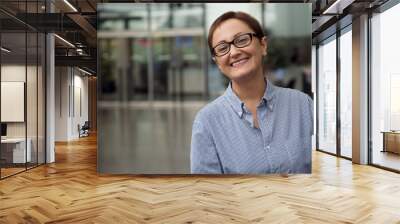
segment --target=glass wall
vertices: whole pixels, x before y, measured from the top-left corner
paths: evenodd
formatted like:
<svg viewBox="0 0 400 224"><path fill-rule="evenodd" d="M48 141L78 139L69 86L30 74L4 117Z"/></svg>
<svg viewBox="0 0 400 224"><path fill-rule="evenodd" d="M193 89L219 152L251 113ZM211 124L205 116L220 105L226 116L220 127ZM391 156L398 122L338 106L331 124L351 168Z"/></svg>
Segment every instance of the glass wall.
<svg viewBox="0 0 400 224"><path fill-rule="evenodd" d="M343 30L339 39L340 43L340 103L340 155L349 158L353 157L352 156L352 34L351 25Z"/></svg>
<svg viewBox="0 0 400 224"><path fill-rule="evenodd" d="M336 118L336 98L337 94L336 83L337 78L336 67L336 34L319 45L317 55L318 53L318 85L317 93L318 95L318 140L318 149L331 153L336 154L336 136L337 131Z"/></svg>
<svg viewBox="0 0 400 224"><path fill-rule="evenodd" d="M392 169L400 170L400 102L399 98L400 94L400 64L398 61L398 54L400 51L400 44L399 42L400 34L396 29L400 20L400 3L393 7L379 14L374 14L371 20L372 37L371 60L372 69L371 78L371 96L370 107L371 125L372 155L371 154L372 164L385 167Z"/></svg>
<svg viewBox="0 0 400 224"><path fill-rule="evenodd" d="M368 144L369 148L369 163L381 167L400 172L400 99L400 66L397 55L400 50L399 38L400 34L395 28L400 20L400 4L393 4L389 1L388 4L376 9L370 19L371 27L368 38L371 39L369 64L370 68L369 87L369 139L372 144ZM351 25L338 32L340 37L333 36L319 45L317 49L317 82L318 88L317 92L318 98L317 106L318 122L318 135L317 142L320 150L336 154L338 147L339 155L348 158L352 158L352 62L352 29ZM336 104L339 100L339 104L340 117L336 115ZM336 147L337 139L340 139L340 146ZM336 87L338 81L340 93L338 93ZM335 58L339 52L339 61ZM340 119L340 124L335 123ZM340 133L339 138L335 136Z"/></svg>
<svg viewBox="0 0 400 224"><path fill-rule="evenodd" d="M26 169L26 162L31 162L31 156L29 148L31 141L27 141L26 134L27 129L25 100L26 94L26 77L27 71L26 60L27 56L26 47L26 32L12 32L8 33L2 32L1 37L1 44L2 48L8 51L2 50L1 63L1 122L2 126L1 155L1 173L2 177L8 176L22 171Z"/></svg>
<svg viewBox="0 0 400 224"><path fill-rule="evenodd" d="M317 66L318 70L318 88L317 92L318 98L317 106L318 122L318 149L330 153L337 154L339 156L351 159L352 155L352 29L350 25L339 31L340 36L333 35L321 43L318 48ZM336 124L339 119L341 124ZM336 105L339 100L340 105ZM338 115L338 108L340 113ZM340 91L338 92L338 86Z"/></svg>
<svg viewBox="0 0 400 224"><path fill-rule="evenodd" d="M45 37L43 33L20 20L26 17L26 12L31 13L43 13L43 9L44 1L25 2L27 1L14 2L8 1L0 3L0 7L10 10L16 10L18 19L8 14L0 13L0 39L1 55L0 59L1 73L0 72L1 90L1 125L2 133L0 149L0 179L39 165L45 163L45 71L44 67L45 63Z"/></svg>

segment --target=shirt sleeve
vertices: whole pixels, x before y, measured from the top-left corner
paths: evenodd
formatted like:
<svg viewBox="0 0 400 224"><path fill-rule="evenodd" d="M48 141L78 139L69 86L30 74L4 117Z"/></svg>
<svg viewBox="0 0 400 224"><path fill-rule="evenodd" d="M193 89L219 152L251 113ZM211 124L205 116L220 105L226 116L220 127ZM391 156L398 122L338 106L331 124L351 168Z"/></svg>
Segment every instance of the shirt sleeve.
<svg viewBox="0 0 400 224"><path fill-rule="evenodd" d="M223 172L219 157L216 150L215 144L213 140L211 135L202 123L196 120L195 120L193 124L192 132L191 149L191 174L222 174Z"/></svg>

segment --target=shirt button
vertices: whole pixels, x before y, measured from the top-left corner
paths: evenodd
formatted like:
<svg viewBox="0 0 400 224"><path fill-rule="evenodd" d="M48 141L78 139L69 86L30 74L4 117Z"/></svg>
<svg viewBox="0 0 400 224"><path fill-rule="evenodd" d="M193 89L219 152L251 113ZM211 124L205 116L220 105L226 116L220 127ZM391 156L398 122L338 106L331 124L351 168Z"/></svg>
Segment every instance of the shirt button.
<svg viewBox="0 0 400 224"><path fill-rule="evenodd" d="M266 148L266 150L269 150L270 148L269 144Z"/></svg>

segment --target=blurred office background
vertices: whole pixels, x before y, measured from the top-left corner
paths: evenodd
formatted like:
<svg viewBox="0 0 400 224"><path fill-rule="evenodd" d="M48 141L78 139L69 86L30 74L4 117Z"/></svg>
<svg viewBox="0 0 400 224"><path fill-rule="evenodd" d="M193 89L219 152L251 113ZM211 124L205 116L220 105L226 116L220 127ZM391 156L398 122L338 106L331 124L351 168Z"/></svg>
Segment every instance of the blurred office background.
<svg viewBox="0 0 400 224"><path fill-rule="evenodd" d="M265 61L265 69L268 79L276 85L300 90L312 96L311 85L311 4L295 3L288 4L232 3L189 3L141 4L106 3L98 5L98 101L98 170L103 173L190 173L190 146L192 122L197 111L208 102L223 94L229 82L212 61L206 40L211 23L220 15L227 11L244 11L255 17L263 26L268 38L268 56Z"/></svg>

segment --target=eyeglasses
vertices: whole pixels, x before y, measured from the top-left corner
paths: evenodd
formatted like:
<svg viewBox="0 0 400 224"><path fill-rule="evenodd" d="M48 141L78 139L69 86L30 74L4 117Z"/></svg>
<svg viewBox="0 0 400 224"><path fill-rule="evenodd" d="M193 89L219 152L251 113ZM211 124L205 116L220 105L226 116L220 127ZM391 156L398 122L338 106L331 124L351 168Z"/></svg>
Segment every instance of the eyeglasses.
<svg viewBox="0 0 400 224"><path fill-rule="evenodd" d="M236 37L230 42L223 42L217 45L213 48L212 49L213 56L214 56L220 57L225 55L230 52L231 44L232 44L237 48L243 48L251 44L252 40L253 35L254 36L258 37L258 35L254 33L244 33L246 34L242 34Z"/></svg>

